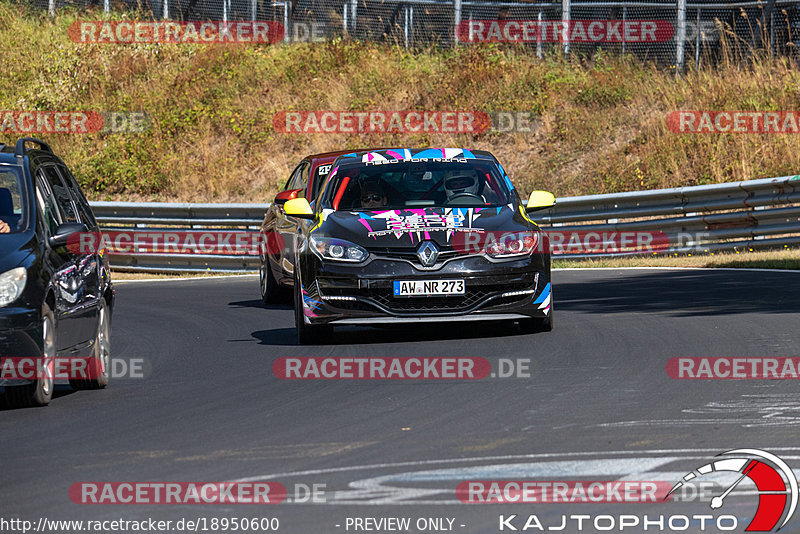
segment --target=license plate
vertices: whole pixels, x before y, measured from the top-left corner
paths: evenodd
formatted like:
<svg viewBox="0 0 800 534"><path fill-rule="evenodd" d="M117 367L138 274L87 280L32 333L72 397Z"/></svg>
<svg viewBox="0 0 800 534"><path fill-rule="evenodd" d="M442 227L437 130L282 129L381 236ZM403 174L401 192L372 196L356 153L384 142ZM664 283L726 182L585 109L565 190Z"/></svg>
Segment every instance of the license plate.
<svg viewBox="0 0 800 534"><path fill-rule="evenodd" d="M441 295L465 295L465 285L463 279L455 279L453 280L427 280L405 281L394 281L394 297L405 297Z"/></svg>

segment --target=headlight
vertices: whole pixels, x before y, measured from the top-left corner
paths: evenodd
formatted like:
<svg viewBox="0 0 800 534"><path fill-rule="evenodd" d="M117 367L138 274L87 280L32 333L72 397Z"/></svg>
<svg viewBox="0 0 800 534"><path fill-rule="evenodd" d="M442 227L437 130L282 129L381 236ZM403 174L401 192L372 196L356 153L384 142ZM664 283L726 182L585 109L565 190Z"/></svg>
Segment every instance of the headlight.
<svg viewBox="0 0 800 534"><path fill-rule="evenodd" d="M535 249L538 242L538 233L534 232L520 232L516 233L508 233L500 235L497 239L487 239L485 250L488 255L495 258L503 258L528 255Z"/></svg>
<svg viewBox="0 0 800 534"><path fill-rule="evenodd" d="M4 273L0 274L0 306L7 306L16 300L22 293L26 284L27 276L27 270L23 267L19 267L10 270Z"/></svg>
<svg viewBox="0 0 800 534"><path fill-rule="evenodd" d="M312 237L310 239L311 248L317 255L324 259L338 261L358 263L366 260L369 254L365 249L358 245L344 240L333 238Z"/></svg>

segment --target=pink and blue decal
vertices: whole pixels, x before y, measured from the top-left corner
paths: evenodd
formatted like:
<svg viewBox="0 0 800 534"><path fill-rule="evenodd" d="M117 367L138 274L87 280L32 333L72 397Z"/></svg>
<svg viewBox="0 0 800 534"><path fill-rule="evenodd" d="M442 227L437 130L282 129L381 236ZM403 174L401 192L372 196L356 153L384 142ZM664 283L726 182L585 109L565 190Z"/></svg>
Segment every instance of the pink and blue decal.
<svg viewBox="0 0 800 534"><path fill-rule="evenodd" d="M303 311L305 316L313 317L317 317L319 316L312 311L313 310L320 308L322 304L321 302L310 297L306 289L301 286L302 297L303 303Z"/></svg>
<svg viewBox="0 0 800 534"><path fill-rule="evenodd" d="M431 233L445 231L447 242L456 231L469 231L482 230L473 228L474 221L480 217L482 208L448 208L437 211L431 208L414 208L416 209L392 210L373 212L369 215L361 212L353 213L359 217L359 222L369 230L367 236L376 239L380 236L393 235L399 240L407 235L412 244L423 239L431 239ZM376 225L380 221L384 221L386 226L382 229L378 229Z"/></svg>
<svg viewBox="0 0 800 534"><path fill-rule="evenodd" d="M544 310L546 314L549 312L551 301L551 284L547 282L547 284L538 297L534 300L533 304L539 304L537 309Z"/></svg>
<svg viewBox="0 0 800 534"><path fill-rule="evenodd" d="M398 160L404 160L411 159L411 153L409 149L400 149L399 151L393 150L386 150L386 155Z"/></svg>

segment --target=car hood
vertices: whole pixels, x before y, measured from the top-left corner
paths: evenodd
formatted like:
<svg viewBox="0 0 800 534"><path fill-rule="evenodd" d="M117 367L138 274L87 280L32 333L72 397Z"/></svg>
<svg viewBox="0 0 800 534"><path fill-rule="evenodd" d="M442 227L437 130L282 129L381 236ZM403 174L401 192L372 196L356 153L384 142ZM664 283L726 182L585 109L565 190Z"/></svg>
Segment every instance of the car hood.
<svg viewBox="0 0 800 534"><path fill-rule="evenodd" d="M29 256L33 255L35 248L35 239L32 232L22 232L20 233L0 234L0 274L26 263Z"/></svg>
<svg viewBox="0 0 800 534"><path fill-rule="evenodd" d="M455 235L473 232L507 232L531 230L534 226L524 220L512 203L501 207L481 208L428 208L363 212L347 212L339 211L327 213L318 232L327 236L342 238L368 248L414 248L422 241L435 241L442 249L453 245Z"/></svg>

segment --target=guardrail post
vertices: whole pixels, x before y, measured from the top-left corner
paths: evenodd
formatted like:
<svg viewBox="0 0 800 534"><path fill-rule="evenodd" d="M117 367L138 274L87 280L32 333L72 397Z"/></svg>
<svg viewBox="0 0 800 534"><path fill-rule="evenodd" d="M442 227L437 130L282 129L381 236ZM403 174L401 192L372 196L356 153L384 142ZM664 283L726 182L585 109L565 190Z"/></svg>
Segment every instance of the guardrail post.
<svg viewBox="0 0 800 534"><path fill-rule="evenodd" d="M562 0L562 21L563 25L562 34L563 50L564 54L569 54L570 50L569 34L569 28L571 17L571 0Z"/></svg>
<svg viewBox="0 0 800 534"><path fill-rule="evenodd" d="M679 75L684 66L685 45L686 33L686 0L677 0L677 25L676 48L676 70Z"/></svg>

